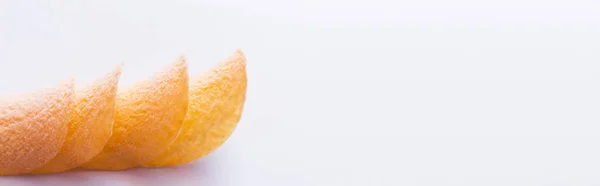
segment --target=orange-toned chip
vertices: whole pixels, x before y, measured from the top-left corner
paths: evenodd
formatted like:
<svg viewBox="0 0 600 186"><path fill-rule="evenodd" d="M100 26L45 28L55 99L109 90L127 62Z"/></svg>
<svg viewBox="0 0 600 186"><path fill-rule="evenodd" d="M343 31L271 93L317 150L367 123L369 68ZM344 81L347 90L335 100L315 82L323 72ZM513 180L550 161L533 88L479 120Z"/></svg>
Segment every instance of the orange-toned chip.
<svg viewBox="0 0 600 186"><path fill-rule="evenodd" d="M66 138L70 111L70 106L74 98L73 79L68 82L54 88L50 88L27 94L23 94L16 97L6 98L0 101L0 175L14 175L27 173L49 162L60 150Z"/></svg>
<svg viewBox="0 0 600 186"><path fill-rule="evenodd" d="M148 167L157 167L178 165L190 162L210 153L216 149L225 142L232 133L240 119L244 105L247 85L246 66L246 59L242 52L238 50L235 54L210 71L190 81L189 104L188 111L181 132L173 144L165 151L151 161L144 162L142 165Z"/></svg>
<svg viewBox="0 0 600 186"><path fill-rule="evenodd" d="M71 107L71 116L68 128L68 132L66 140L61 150L56 157L42 167L35 170L31 173L37 174L62 172L79 166L88 161L102 150L111 135L113 125L115 110L115 103L118 84L122 66L120 65L112 72L106 75L92 84L76 91L75 100Z"/></svg>
<svg viewBox="0 0 600 186"><path fill-rule="evenodd" d="M90 169L111 170L119 170L134 167L143 162L151 160L167 149L170 144L174 141L180 130L188 105L188 81L187 62L183 57L162 72L156 74L152 79L138 83L133 86L118 91L116 106L116 112L112 135L103 150L98 155L88 162L81 166L84 168Z"/></svg>

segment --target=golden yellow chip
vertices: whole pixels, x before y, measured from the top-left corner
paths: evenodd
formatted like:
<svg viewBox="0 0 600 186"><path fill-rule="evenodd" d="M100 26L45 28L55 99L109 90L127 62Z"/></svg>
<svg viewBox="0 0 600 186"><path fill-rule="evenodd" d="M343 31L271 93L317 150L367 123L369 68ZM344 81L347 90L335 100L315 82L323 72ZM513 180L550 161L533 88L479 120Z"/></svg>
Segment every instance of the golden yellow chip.
<svg viewBox="0 0 600 186"><path fill-rule="evenodd" d="M81 167L89 169L112 170L119 170L134 167L143 162L151 160L167 149L170 144L174 141L180 130L184 119L188 104L188 79L187 64L186 60L182 57L171 66L162 72L156 74L152 79L138 83L131 87L118 91L116 106L116 112L112 135L103 150L94 158Z"/></svg>
<svg viewBox="0 0 600 186"><path fill-rule="evenodd" d="M42 166L51 160L60 150L66 138L71 105L74 98L73 80L56 87L38 91L25 95L3 99L0 103L0 145L0 175L14 175L27 173Z"/></svg>
<svg viewBox="0 0 600 186"><path fill-rule="evenodd" d="M71 116L68 128L68 132L66 140L61 150L56 157L42 167L35 170L31 173L37 174L62 172L79 166L88 161L102 150L111 135L115 112L115 102L118 84L122 66L121 64L117 69L91 84L75 92L75 100L71 107Z"/></svg>
<svg viewBox="0 0 600 186"><path fill-rule="evenodd" d="M188 111L180 134L169 148L151 161L144 162L142 165L148 167L154 167L171 166L190 162L210 153L216 149L225 142L232 133L240 119L244 105L247 85L246 68L246 59L242 52L238 50L235 54L207 73L205 73L190 82L189 101Z"/></svg>

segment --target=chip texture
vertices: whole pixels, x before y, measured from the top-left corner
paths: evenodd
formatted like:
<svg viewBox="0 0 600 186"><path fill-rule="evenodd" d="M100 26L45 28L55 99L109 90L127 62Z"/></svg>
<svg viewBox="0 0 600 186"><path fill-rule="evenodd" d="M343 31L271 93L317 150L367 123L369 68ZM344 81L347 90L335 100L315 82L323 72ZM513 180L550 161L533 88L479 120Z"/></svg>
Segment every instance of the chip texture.
<svg viewBox="0 0 600 186"><path fill-rule="evenodd" d="M245 101L247 84L246 65L246 58L239 49L235 54L227 59L211 70L190 81L189 102L188 111L181 132L173 144L165 151L151 161L144 162L142 165L148 167L156 167L171 166L188 163L206 155L213 151L223 144L233 132L240 120Z"/></svg>
<svg viewBox="0 0 600 186"><path fill-rule="evenodd" d="M47 163L58 154L66 138L70 111L70 106L74 98L73 79L56 87L48 88L31 93L6 98L0 101L0 175L14 175L27 173Z"/></svg>
<svg viewBox="0 0 600 186"><path fill-rule="evenodd" d="M168 148L169 145L174 141L180 130L188 107L188 81L187 62L182 56L179 60L163 71L156 74L149 80L139 82L132 86L118 91L116 106L115 120L112 135L103 150L98 155L88 162L82 165L83 168L105 170L120 170L134 167L152 159Z"/></svg>
<svg viewBox="0 0 600 186"><path fill-rule="evenodd" d="M42 167L35 170L31 173L38 174L62 172L79 166L88 161L102 150L111 135L115 112L115 103L118 84L121 73L122 63L114 70L103 77L75 92L75 100L71 106L70 121L68 127L68 131L66 140L61 150L56 157Z"/></svg>

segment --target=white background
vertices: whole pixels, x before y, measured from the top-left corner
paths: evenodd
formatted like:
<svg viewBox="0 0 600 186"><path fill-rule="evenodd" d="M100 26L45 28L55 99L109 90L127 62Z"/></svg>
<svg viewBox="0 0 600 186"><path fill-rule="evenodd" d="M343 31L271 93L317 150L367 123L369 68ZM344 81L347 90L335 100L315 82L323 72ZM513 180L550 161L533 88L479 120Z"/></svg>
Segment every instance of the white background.
<svg viewBox="0 0 600 186"><path fill-rule="evenodd" d="M240 48L246 53L248 60L249 85L246 106L242 120L233 136L217 151L193 164L163 169L141 169L113 172L73 172L47 176L1 177L0 184L49 185L212 185L220 186L271 185L402 185L407 186L478 185L600 185L600 2L593 0L514 0L492 1L468 0L368 0L319 0L285 1L281 0L125 1L56 0L48 1L0 0L0 88L7 93L53 85L71 75L77 77L80 84L98 77L121 62L126 62L121 86L145 78L183 54L189 58L191 75L202 72Z"/></svg>

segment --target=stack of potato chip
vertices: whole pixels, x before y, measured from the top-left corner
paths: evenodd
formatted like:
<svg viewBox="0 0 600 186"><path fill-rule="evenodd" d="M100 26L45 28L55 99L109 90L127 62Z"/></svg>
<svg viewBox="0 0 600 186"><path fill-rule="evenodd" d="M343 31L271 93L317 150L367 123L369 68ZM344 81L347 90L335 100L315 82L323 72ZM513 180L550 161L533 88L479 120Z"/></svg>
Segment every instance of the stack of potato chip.
<svg viewBox="0 0 600 186"><path fill-rule="evenodd" d="M246 58L240 50L211 70L190 79L188 75L187 61L182 57L165 69L147 80L139 82L130 87L118 88L122 65L91 84L75 88L73 79L56 87L0 100L0 175L38 174L57 173L80 167L87 169L106 170L121 170L136 167L154 167L173 166L190 162L204 156L218 148L231 135L240 119L244 105L247 84L246 67Z"/></svg>

